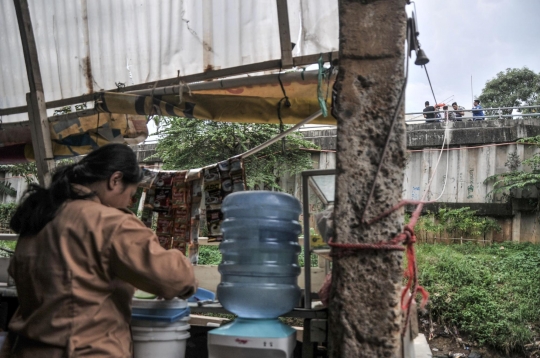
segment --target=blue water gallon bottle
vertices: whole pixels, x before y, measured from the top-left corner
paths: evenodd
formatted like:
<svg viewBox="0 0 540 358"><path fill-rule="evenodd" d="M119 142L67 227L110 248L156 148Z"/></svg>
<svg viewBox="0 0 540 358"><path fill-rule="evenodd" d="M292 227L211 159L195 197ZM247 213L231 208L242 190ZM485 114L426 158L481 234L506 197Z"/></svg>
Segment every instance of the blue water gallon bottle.
<svg viewBox="0 0 540 358"><path fill-rule="evenodd" d="M300 289L296 281L301 270L298 264L298 255L301 249L298 243L298 234L302 231L298 220L301 209L300 202L291 195L268 191L235 192L225 198L222 208L224 219L222 224L223 240L220 246L222 261L218 268L221 275L221 281L217 289L217 296L223 307L242 318L275 318L292 310L300 298Z"/></svg>

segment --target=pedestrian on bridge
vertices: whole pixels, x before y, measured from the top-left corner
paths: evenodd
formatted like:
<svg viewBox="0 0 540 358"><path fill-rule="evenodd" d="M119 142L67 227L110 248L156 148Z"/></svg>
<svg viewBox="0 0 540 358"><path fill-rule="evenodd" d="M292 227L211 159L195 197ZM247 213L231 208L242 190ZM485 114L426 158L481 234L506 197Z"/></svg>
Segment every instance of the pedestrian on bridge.
<svg viewBox="0 0 540 358"><path fill-rule="evenodd" d="M480 100L476 99L478 100L474 100L473 104L473 108L472 112L473 116L473 121L485 120L483 108L480 104Z"/></svg>

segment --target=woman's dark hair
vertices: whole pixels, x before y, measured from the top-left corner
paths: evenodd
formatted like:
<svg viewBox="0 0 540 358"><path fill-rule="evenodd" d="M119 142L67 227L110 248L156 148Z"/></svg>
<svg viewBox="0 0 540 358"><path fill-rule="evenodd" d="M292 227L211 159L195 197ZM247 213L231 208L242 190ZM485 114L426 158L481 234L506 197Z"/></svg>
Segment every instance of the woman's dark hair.
<svg viewBox="0 0 540 358"><path fill-rule="evenodd" d="M54 218L58 210L67 200L84 199L91 197L96 194L83 194L72 189L71 184L77 184L86 185L109 179L117 170L123 174L122 181L126 184L137 184L142 178L142 172L139 167L135 153L128 146L121 144L110 144L99 148L89 154L77 163L60 167L53 174L51 184L47 189L35 184L31 184L10 222L10 228L21 236L36 235L46 224Z"/></svg>

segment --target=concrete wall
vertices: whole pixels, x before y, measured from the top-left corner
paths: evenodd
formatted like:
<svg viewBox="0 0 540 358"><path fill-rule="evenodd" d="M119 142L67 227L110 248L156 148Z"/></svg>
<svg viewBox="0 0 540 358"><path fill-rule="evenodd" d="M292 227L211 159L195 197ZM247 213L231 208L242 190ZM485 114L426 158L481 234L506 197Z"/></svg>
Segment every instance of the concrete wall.
<svg viewBox="0 0 540 358"><path fill-rule="evenodd" d="M442 205L453 207L469 206L480 214L494 217L502 227L502 232L490 234L487 239L500 242L509 240L540 243L540 224L537 213L533 212L529 200L537 197L536 189L515 191L511 200L500 194L492 195L493 182L484 182L487 177L509 171L509 164L520 162L531 157L540 151L536 146L514 144L518 139L540 135L540 123L534 119L503 119L477 122L459 122L449 123L448 127L443 123L407 125L407 161L403 186L403 199L420 200L428 186L429 179L434 175L433 181L425 199L432 200L439 198L436 204L425 205L427 209L435 211ZM304 132L306 137L321 146L322 150L335 150L335 138L324 139L328 136L335 136L335 131L327 130L312 130ZM313 155L315 169L320 164L320 168L335 168L335 152L323 152ZM285 183L287 192L296 194L301 193L300 182L287 178ZM437 168L436 165L446 132L451 149L443 152ZM519 165L518 170L529 169Z"/></svg>

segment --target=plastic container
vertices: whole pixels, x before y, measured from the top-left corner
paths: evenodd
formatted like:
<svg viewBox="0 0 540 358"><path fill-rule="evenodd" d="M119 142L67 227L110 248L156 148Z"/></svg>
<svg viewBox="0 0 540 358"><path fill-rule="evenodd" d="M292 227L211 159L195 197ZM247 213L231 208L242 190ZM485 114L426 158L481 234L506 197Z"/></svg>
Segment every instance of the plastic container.
<svg viewBox="0 0 540 358"><path fill-rule="evenodd" d="M215 300L215 294L211 291L207 290L203 288L198 288L194 295L188 298L188 302L197 302L211 300Z"/></svg>
<svg viewBox="0 0 540 358"><path fill-rule="evenodd" d="M188 307L183 309L132 309L132 319L137 321L141 320L148 321L153 321L171 323L179 320L190 315L190 311Z"/></svg>
<svg viewBox="0 0 540 358"><path fill-rule="evenodd" d="M185 358L186 344L187 340L190 336L188 330L190 325L182 320L163 326L137 326L132 324L132 332L134 347L134 358L146 358L150 357L171 358Z"/></svg>
<svg viewBox="0 0 540 358"><path fill-rule="evenodd" d="M137 320L142 320L166 322L174 322L184 317L189 316L190 312L187 306L188 304L186 300L178 299L168 300L146 299L138 299L134 298L132 302L132 319Z"/></svg>
<svg viewBox="0 0 540 358"><path fill-rule="evenodd" d="M223 260L218 269L221 274L221 281L217 289L217 296L223 307L243 318L274 318L293 310L300 297L300 289L296 281L301 270L298 264L298 255L301 249L298 243L298 235L301 230L298 220L301 209L299 201L291 195L267 191L236 192L227 196L223 203L222 210L225 219L221 226L223 233L223 242L219 245Z"/></svg>
<svg viewBox="0 0 540 358"><path fill-rule="evenodd" d="M190 311L186 300L177 299L169 300L145 299L133 299L132 310L132 319L131 326L134 345L134 358L141 358L155 357L166 358L184 358L186 349L186 341L190 336L187 331L191 327L188 323Z"/></svg>

